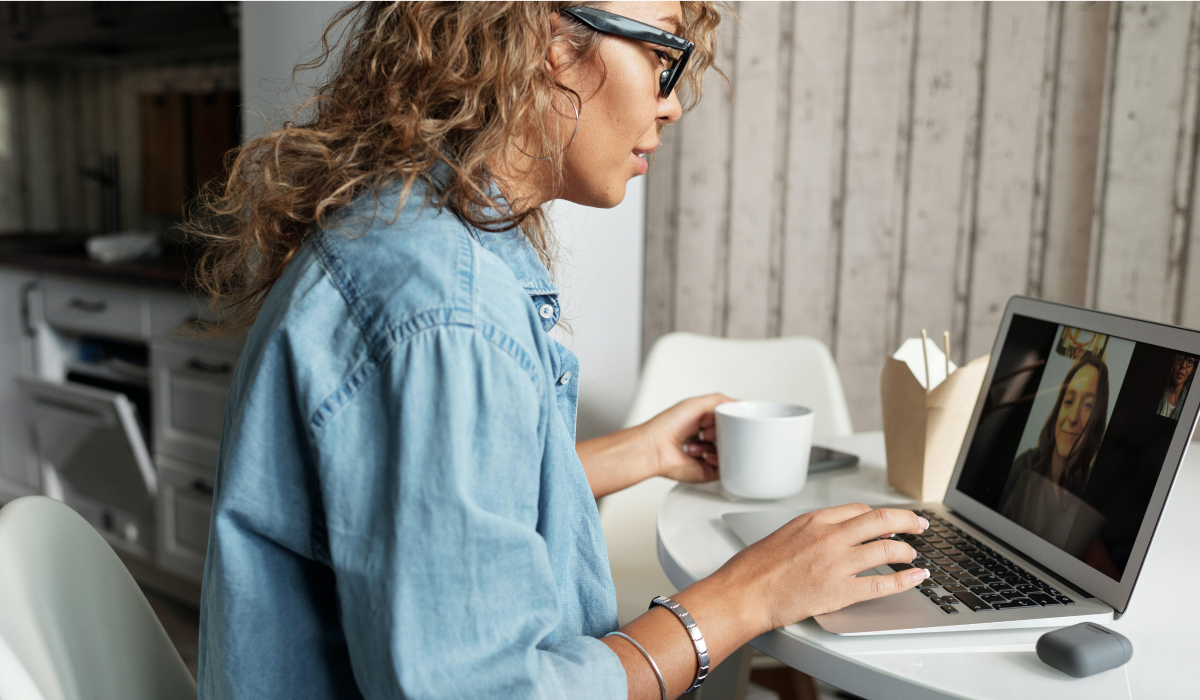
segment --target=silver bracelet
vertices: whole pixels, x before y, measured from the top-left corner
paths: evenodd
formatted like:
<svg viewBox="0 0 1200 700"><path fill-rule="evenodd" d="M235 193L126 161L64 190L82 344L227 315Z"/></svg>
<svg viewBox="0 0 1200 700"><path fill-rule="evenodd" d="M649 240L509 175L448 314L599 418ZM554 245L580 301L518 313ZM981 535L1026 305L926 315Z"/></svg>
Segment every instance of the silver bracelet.
<svg viewBox="0 0 1200 700"><path fill-rule="evenodd" d="M631 637L619 631L613 631L604 636L618 636L630 642L646 659L649 663L655 675L660 688L661 696L662 700L667 700L667 694L664 680L659 668L653 659L645 649L635 640Z"/></svg>
<svg viewBox="0 0 1200 700"><path fill-rule="evenodd" d="M699 687L705 681L710 669L710 658L705 641L695 621L685 608L671 598L663 596L659 596L653 599L649 607L662 606L674 614L684 626L695 648L698 666L696 676L692 685L684 692L688 693Z"/></svg>

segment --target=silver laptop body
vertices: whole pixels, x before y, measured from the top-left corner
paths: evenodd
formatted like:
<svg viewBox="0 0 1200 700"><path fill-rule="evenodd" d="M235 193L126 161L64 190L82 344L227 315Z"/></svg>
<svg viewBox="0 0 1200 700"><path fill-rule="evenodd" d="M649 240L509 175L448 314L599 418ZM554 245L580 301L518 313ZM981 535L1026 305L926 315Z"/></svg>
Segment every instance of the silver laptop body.
<svg viewBox="0 0 1200 700"><path fill-rule="evenodd" d="M856 604L814 619L827 632L844 635L909 633L954 630L1062 626L1084 621L1102 622L1124 613L1170 490L1197 421L1200 391L1190 391L1200 352L1200 332L1016 296L1008 304L993 348L990 364L943 502L887 505L926 511L936 546L918 540L918 562L950 562L927 564L936 577L925 588ZM723 515L726 523L747 546L763 538L800 513L794 511L770 510ZM891 574L894 568L885 565L861 575Z"/></svg>

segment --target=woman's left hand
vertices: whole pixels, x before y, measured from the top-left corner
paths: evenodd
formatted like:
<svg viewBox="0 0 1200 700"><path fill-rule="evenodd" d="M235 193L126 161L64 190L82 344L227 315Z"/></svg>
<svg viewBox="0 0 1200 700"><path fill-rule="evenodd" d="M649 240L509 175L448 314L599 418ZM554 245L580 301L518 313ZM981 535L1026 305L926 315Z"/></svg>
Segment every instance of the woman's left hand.
<svg viewBox="0 0 1200 700"><path fill-rule="evenodd" d="M716 443L715 415L711 412L717 405L735 400L721 394L712 394L684 400L659 414L642 425L653 459L657 460L656 474L683 482L701 482L714 480L719 477Z"/></svg>

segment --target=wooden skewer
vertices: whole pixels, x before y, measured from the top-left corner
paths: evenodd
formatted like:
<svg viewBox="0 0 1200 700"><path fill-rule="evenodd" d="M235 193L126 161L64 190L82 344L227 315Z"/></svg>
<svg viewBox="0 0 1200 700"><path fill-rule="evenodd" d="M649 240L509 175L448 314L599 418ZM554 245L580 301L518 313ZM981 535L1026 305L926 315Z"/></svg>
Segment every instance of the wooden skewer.
<svg viewBox="0 0 1200 700"><path fill-rule="evenodd" d="M931 392L931 379L929 366L928 351L927 345L928 343L928 337L926 328L921 330L922 343L922 347L924 359L924 365L926 376L926 382L925 389L927 395Z"/></svg>

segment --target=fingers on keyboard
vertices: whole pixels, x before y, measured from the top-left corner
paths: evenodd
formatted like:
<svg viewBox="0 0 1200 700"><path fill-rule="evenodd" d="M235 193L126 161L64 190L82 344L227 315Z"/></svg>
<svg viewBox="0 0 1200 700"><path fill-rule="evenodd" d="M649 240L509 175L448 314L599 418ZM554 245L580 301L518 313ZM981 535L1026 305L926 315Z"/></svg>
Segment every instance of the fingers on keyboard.
<svg viewBox="0 0 1200 700"><path fill-rule="evenodd" d="M974 612L1071 605L1074 601L951 523L930 512L917 510L916 514L927 519L931 526L922 534L898 533L894 538L907 543L917 552L912 564L890 564L892 570L899 571L912 567L929 569L930 577L918 586L919 590L950 615L967 610Z"/></svg>

